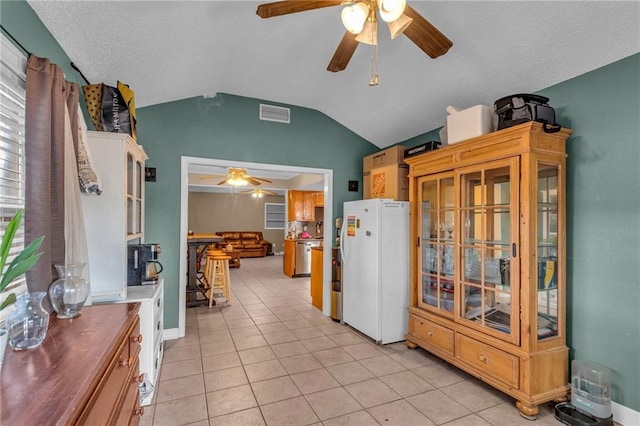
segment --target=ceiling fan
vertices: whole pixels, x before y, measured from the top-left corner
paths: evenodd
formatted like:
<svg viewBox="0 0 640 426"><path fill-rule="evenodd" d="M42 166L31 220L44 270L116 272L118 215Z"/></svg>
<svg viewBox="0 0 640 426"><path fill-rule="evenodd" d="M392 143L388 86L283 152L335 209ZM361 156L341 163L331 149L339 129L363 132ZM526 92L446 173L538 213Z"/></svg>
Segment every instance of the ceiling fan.
<svg viewBox="0 0 640 426"><path fill-rule="evenodd" d="M323 0L319 1L307 0L288 0L259 5L256 13L263 18L267 18L333 6L346 5L342 12L342 21L347 29L327 68L328 71L336 72L345 70L359 43L377 45L377 14L387 23L393 40L402 33L406 36L423 51L432 58L436 58L447 53L453 44L449 39L410 6L406 4L406 0Z"/></svg>
<svg viewBox="0 0 640 426"><path fill-rule="evenodd" d="M266 195L278 195L278 193L272 191L260 189L252 189L254 190L240 192L240 194L243 194L250 195L255 198L261 198Z"/></svg>
<svg viewBox="0 0 640 426"><path fill-rule="evenodd" d="M272 183L271 181L263 178L248 176L246 168L229 168L229 172L227 177L218 183L218 185L228 184L235 187L241 186L245 186L248 184L255 185L259 185L263 182ZM217 176L205 176L200 178L203 180L215 178Z"/></svg>

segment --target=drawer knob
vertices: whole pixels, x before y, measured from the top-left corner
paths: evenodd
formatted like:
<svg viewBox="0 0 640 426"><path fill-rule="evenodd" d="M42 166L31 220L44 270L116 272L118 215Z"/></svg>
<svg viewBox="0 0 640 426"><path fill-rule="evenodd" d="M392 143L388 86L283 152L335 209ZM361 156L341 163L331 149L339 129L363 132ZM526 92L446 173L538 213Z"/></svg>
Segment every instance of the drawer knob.
<svg viewBox="0 0 640 426"><path fill-rule="evenodd" d="M143 407L139 407L134 411L134 415L138 416L142 416L144 413L144 409Z"/></svg>
<svg viewBox="0 0 640 426"><path fill-rule="evenodd" d="M128 358L120 360L119 365L123 367L128 367L132 365L132 361L133 361L131 357L128 357Z"/></svg>
<svg viewBox="0 0 640 426"><path fill-rule="evenodd" d="M484 363L486 364L488 360L487 356L484 354L480 354L479 357L480 362Z"/></svg>
<svg viewBox="0 0 640 426"><path fill-rule="evenodd" d="M158 321L157 324L156 328L158 329L156 330L160 330L161 325L161 321Z"/></svg>
<svg viewBox="0 0 640 426"><path fill-rule="evenodd" d="M144 374L140 374L139 376L135 377L134 382L137 383L142 383L144 379Z"/></svg>
<svg viewBox="0 0 640 426"><path fill-rule="evenodd" d="M430 329L428 332L427 330L427 334L429 337L433 337L433 333Z"/></svg>
<svg viewBox="0 0 640 426"><path fill-rule="evenodd" d="M138 334L140 335L134 336L131 339L132 342L141 344L143 339L143 338L142 334Z"/></svg>

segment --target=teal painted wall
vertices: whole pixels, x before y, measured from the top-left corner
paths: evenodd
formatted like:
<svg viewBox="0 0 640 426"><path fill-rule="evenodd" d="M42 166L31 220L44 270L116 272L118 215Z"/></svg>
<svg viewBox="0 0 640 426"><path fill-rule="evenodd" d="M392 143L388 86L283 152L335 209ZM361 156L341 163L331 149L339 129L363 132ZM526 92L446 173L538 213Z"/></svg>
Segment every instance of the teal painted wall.
<svg viewBox="0 0 640 426"><path fill-rule="evenodd" d="M180 180L181 156L186 156L329 169L333 170L333 192L334 218L342 215L342 202L362 198L362 192L348 192L347 181L362 179L362 157L376 151L376 147L318 111L291 105L291 125L258 120L260 100L219 93L215 99L194 98L137 109L138 127L138 139L149 155L148 167L157 167L157 183L146 183L146 240L161 243L165 282L165 328L178 327L178 297L179 259L183 254L179 252L180 196Z"/></svg>
<svg viewBox="0 0 640 426"><path fill-rule="evenodd" d="M572 128L573 132L567 143L567 302L567 343L570 349L570 358L593 361L612 369L612 399L619 403L640 412L640 53L538 92L548 97L556 112L557 121L565 127ZM399 143L411 147L426 141L439 139L437 129Z"/></svg>
<svg viewBox="0 0 640 426"><path fill-rule="evenodd" d="M568 342L571 358L591 360L611 368L613 372L613 400L640 412L640 218L640 54L623 60L541 91L556 109L559 123L575 130L568 143L568 312ZM212 100L197 98L140 109L140 141L150 154L149 166L158 167L158 183L147 183L147 239L163 243L163 258L178 259L180 155L200 156L223 159L334 169L334 216L339 216L341 202L361 197L361 193L347 193L347 180L361 180L361 157L376 151L374 147L319 112L292 106L292 126L257 121L257 100L223 94L224 104L218 108ZM69 66L70 60L30 8L25 1L0 1L0 22L29 50L62 66L68 79L82 84L82 80ZM429 140L439 140L437 129L400 143L411 147ZM166 327L177 327L177 306L167 306ZM177 284L177 259L164 276ZM177 300L175 283L166 301Z"/></svg>

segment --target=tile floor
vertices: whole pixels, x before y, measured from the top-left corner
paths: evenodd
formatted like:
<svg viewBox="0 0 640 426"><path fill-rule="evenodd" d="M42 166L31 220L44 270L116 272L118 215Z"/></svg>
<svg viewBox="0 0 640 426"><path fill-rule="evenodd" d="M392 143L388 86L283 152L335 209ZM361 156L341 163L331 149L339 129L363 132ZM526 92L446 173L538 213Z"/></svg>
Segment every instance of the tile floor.
<svg viewBox="0 0 640 426"><path fill-rule="evenodd" d="M447 425L451 426L512 425L542 426L560 424L552 414L552 403L542 406L536 423L520 417L512 399L420 349L410 350L402 343L379 346L349 327L332 321L310 304L308 278L289 279L282 274L282 257L243 259L241 268L232 270L232 305L223 309L203 307L186 309L186 337L166 342L163 365L153 405L145 407L142 425L366 425Z"/></svg>

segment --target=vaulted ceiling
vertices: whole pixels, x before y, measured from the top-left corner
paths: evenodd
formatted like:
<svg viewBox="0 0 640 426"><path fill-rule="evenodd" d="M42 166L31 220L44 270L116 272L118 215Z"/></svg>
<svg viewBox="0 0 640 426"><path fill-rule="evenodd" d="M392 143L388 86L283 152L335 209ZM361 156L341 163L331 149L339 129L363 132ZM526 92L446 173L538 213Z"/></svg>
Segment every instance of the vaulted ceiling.
<svg viewBox="0 0 640 426"><path fill-rule="evenodd" d="M481 104L492 105L495 100L509 94L534 92L628 56L640 51L640 3L636 1L408 1L414 8L454 42L452 49L441 58L431 59L403 35L392 41L385 27L380 24L377 56L379 86L369 87L372 47L359 45L346 70L338 73L327 72L326 68L345 31L340 18L341 6L264 19L256 15L257 1L38 1L30 0L29 4L69 56L90 81L114 84L118 80L128 83L135 92L137 106L141 107L195 96L228 93L311 108L319 110L379 147L385 147L444 125L447 105L466 107Z"/></svg>

